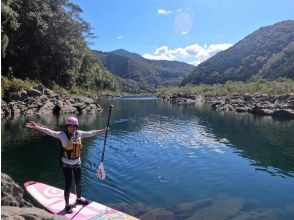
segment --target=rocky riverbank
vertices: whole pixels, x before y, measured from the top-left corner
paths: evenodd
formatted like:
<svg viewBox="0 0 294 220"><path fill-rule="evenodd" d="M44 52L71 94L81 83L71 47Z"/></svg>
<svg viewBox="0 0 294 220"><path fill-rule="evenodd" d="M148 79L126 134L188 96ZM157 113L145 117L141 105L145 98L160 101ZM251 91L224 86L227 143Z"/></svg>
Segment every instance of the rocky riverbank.
<svg viewBox="0 0 294 220"><path fill-rule="evenodd" d="M193 95L182 93L176 93L178 94L166 95L159 95L164 101L176 104L194 104L198 102L201 102L210 104L212 109L218 111L224 111L247 112L255 115L270 116L277 118L294 119L294 94L275 95L261 94L258 93L254 94L234 94L229 97L227 96L223 97L207 96L197 95Z"/></svg>
<svg viewBox="0 0 294 220"><path fill-rule="evenodd" d="M14 93L10 94L10 96L5 98L6 100L2 100L1 105L1 117L13 118L22 115L39 115L67 113L76 114L89 114L102 111L101 107L96 100L86 97L72 97L62 96L53 92L53 91L46 88L41 84L37 85L27 90L22 89Z"/></svg>

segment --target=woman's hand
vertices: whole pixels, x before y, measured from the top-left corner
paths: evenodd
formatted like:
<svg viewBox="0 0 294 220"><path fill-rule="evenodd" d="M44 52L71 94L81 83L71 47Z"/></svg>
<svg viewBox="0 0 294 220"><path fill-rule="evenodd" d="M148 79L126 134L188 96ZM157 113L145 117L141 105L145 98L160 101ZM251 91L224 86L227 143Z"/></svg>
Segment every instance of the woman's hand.
<svg viewBox="0 0 294 220"><path fill-rule="evenodd" d="M110 129L109 128L109 127L106 127L100 130L101 132L105 132Z"/></svg>
<svg viewBox="0 0 294 220"><path fill-rule="evenodd" d="M30 128L35 129L37 127L37 123L36 123L32 121L30 123L29 121L26 125L27 128Z"/></svg>

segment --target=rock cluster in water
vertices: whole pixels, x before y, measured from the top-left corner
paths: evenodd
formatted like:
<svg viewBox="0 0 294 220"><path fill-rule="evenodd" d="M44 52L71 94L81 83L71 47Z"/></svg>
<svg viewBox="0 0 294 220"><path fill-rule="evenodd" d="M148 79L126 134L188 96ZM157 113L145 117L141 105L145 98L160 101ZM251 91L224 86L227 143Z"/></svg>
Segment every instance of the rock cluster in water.
<svg viewBox="0 0 294 220"><path fill-rule="evenodd" d="M54 93L53 91L46 88L41 84L40 84L27 90L21 89L20 91L13 93L8 97L8 101L2 100L1 107L1 117L16 117L22 115L40 115L66 113L82 114L87 113L93 113L101 111L101 107L96 100L86 97L76 97L72 98L59 95Z"/></svg>
<svg viewBox="0 0 294 220"><path fill-rule="evenodd" d="M229 97L218 97L212 96L192 95L181 93L170 95L164 95L158 96L165 101L176 104L194 104L198 102L203 102L210 103L213 110L220 111L224 111L247 112L256 115L268 116L277 117L281 118L294 119L294 94L276 95L258 94L260 93L252 94L234 94Z"/></svg>

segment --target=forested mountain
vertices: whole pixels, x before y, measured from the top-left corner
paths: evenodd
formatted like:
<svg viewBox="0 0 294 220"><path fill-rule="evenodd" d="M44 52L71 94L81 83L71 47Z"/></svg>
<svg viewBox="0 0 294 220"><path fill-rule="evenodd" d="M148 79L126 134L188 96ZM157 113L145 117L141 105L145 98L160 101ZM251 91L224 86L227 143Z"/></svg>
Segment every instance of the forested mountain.
<svg viewBox="0 0 294 220"><path fill-rule="evenodd" d="M246 37L233 46L226 50L218 53L206 61L198 65L191 74L190 74L183 80L182 85L189 83L193 84L206 83L204 84L223 83L229 80L238 81L245 81L249 79L253 76L256 76L268 79L275 79L279 77L285 77L294 78L294 20L287 20L273 25L261 28Z"/></svg>
<svg viewBox="0 0 294 220"><path fill-rule="evenodd" d="M11 78L16 77L22 79L28 78L32 80L39 81L49 87L53 87L57 85L67 88L73 88L77 86L84 89L108 89L115 90L119 87L116 78L109 71L102 67L96 55L88 48L86 40L92 36L89 25L79 16L82 11L78 5L74 4L67 0L36 0L32 1L12 0L3 0L1 3L1 45L2 75Z"/></svg>
<svg viewBox="0 0 294 220"><path fill-rule="evenodd" d="M120 49L108 53L99 51L95 51L106 68L114 74L118 76L120 83L125 91L130 92L152 92L156 86L161 85L173 85L178 84L183 80L184 76L188 74L193 70L194 66L181 62L176 61L156 60L148 60L137 54L133 53Z"/></svg>

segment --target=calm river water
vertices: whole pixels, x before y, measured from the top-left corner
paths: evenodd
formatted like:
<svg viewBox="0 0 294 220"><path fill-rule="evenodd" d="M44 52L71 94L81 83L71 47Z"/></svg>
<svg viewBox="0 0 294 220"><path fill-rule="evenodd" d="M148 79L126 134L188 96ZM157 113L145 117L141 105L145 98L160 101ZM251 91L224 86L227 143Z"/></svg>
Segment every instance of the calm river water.
<svg viewBox="0 0 294 220"><path fill-rule="evenodd" d="M168 104L159 99L151 98L122 98L114 100L101 101L101 105L106 108L104 112L93 115L79 116L81 130L89 130L105 127L108 110L108 104L113 104L114 108L110 124L110 129L104 163L106 171L106 180L102 182L96 177L95 172L99 164L103 146L104 134L84 141L84 149L82 155L82 171L83 195L89 199L105 204L119 205L124 204L130 205L140 202L155 208L181 207L181 204L190 204L201 201L209 201L213 210L220 208L237 211L224 218L242 217L251 215L262 216L269 216L279 219L294 219L294 121L274 120L270 117L256 117L250 114L246 114L227 112L212 112L208 105L184 106ZM59 141L43 134L25 128L25 123L29 120L33 120L55 130L63 130L64 115L28 118L21 118L13 120L2 120L1 131L2 142L1 147L1 169L15 180L20 185L27 180L35 180L63 188L63 176L58 163Z"/></svg>

